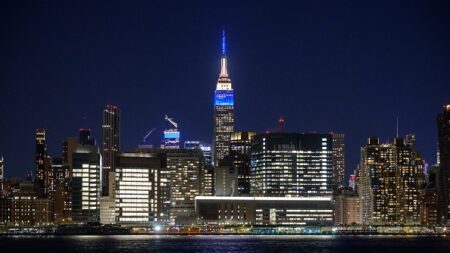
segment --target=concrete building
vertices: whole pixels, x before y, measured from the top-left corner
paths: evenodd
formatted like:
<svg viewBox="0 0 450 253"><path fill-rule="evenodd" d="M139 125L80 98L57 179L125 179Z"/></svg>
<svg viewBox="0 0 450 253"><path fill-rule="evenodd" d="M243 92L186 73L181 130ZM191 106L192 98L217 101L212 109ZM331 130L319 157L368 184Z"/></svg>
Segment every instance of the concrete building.
<svg viewBox="0 0 450 253"><path fill-rule="evenodd" d="M342 225L361 224L360 213L360 206L359 201L360 201L359 197L356 192L344 189L341 189L337 194L334 199L335 200L334 205L335 209L334 216L335 217L334 224L337 225Z"/></svg>

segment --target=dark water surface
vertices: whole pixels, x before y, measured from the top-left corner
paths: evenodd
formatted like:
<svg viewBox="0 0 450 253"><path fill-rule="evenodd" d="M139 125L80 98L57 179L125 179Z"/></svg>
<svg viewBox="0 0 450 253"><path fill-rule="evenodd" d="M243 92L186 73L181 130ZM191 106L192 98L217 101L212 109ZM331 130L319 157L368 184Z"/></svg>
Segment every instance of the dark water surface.
<svg viewBox="0 0 450 253"><path fill-rule="evenodd" d="M441 252L450 253L450 237L377 236L246 236L158 236L136 235L125 235L123 236L5 236L0 236L0 252L8 253L15 252L38 253L36 252L55 253L84 252L315 252L327 252L360 253L377 252L386 253L390 252L421 253L436 253Z"/></svg>

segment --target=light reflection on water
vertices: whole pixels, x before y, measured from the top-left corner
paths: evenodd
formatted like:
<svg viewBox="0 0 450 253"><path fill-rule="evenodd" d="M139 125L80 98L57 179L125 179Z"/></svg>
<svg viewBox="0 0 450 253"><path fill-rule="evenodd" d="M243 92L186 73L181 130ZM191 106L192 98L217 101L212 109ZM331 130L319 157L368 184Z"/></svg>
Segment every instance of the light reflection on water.
<svg viewBox="0 0 450 253"><path fill-rule="evenodd" d="M28 252L64 253L77 252L284 252L342 252L349 253L356 252L360 253L379 252L387 253L391 252L426 253L450 252L450 237L397 236L330 236L308 235L260 235L256 236L246 235L212 235L208 236L202 235L183 236L173 235L117 235L99 236L83 235L81 236L0 236L0 244L3 252Z"/></svg>

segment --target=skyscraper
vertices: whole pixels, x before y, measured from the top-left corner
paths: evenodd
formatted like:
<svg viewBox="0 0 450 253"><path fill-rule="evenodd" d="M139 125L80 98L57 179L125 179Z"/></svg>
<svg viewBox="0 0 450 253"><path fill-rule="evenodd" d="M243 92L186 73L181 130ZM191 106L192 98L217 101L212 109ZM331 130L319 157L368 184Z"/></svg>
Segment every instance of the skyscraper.
<svg viewBox="0 0 450 253"><path fill-rule="evenodd" d="M120 151L120 112L118 107L114 105L107 105L103 112L103 123L102 127L103 131L103 168L102 177L103 175L102 183L103 181L102 189L103 195L108 195L108 185L109 172L114 170L114 154Z"/></svg>
<svg viewBox="0 0 450 253"><path fill-rule="evenodd" d="M49 182L51 174L51 159L47 152L46 138L46 134L45 129L39 128L41 129L36 129L36 139L35 162L35 180L39 185L41 189L40 194L48 195L49 191L49 186L50 182Z"/></svg>
<svg viewBox="0 0 450 253"><path fill-rule="evenodd" d="M101 154L97 146L93 145L95 142L90 136L86 138L86 131L80 131L80 143L77 147L73 156L72 166L73 170L72 183L72 218L75 223L99 222L100 218L100 203L102 180L102 159Z"/></svg>
<svg viewBox="0 0 450 253"><path fill-rule="evenodd" d="M234 132L231 134L230 145L230 155L233 159L233 167L237 170L238 176L238 191L239 195L243 195L250 194L250 155L251 143L252 137L257 134L254 132Z"/></svg>
<svg viewBox="0 0 450 253"><path fill-rule="evenodd" d="M251 170L251 191L253 195L258 196L276 197L315 196L331 196L333 191L332 184L332 137L328 134L321 134L309 133L305 134L293 133L267 133L265 134L259 134L254 137L252 143L250 168Z"/></svg>
<svg viewBox="0 0 450 253"><path fill-rule="evenodd" d="M439 211L438 212L438 224L447 224L450 220L450 193L449 189L450 183L450 104L444 105L444 111L438 115L437 120L438 135L439 149L439 156L440 160L439 165L440 166L439 171L438 198Z"/></svg>
<svg viewBox="0 0 450 253"><path fill-rule="evenodd" d="M214 166L218 166L219 160L229 153L230 135L234 130L234 98L231 80L228 74L226 50L226 44L225 33L223 30L222 40L221 68L215 92L214 107L214 134L213 138L214 154Z"/></svg>
<svg viewBox="0 0 450 253"><path fill-rule="evenodd" d="M345 168L345 143L344 134L342 133L331 133L333 141L333 184L335 189L343 188L344 186Z"/></svg>
<svg viewBox="0 0 450 253"><path fill-rule="evenodd" d="M420 186L420 179L422 178L423 162L415 151L414 147L407 143L401 138L395 138L393 143L380 144L378 138L372 137L368 140L368 144L361 149L361 160L358 173L358 191L360 198L362 224L390 225L403 225L419 224L420 220L419 212Z"/></svg>

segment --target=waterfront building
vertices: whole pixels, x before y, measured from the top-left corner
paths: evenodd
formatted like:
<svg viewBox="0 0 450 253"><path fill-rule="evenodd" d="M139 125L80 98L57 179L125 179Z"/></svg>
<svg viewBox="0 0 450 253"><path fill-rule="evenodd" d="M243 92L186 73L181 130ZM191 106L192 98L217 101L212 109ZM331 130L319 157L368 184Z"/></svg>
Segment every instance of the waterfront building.
<svg viewBox="0 0 450 253"><path fill-rule="evenodd" d="M331 132L332 138L333 160L333 181L334 189L336 190L344 187L345 167L345 135L342 133L337 133Z"/></svg>
<svg viewBox="0 0 450 253"><path fill-rule="evenodd" d="M8 225L11 221L11 198L4 197L0 197L0 225Z"/></svg>
<svg viewBox="0 0 450 253"><path fill-rule="evenodd" d="M234 130L234 97L232 85L228 72L226 50L226 44L225 33L223 30L222 40L221 68L215 92L214 97L214 131L213 135L214 157L214 166L218 166L219 160L225 157L229 153L230 143L230 135Z"/></svg>
<svg viewBox="0 0 450 253"><path fill-rule="evenodd" d="M80 139L80 143L73 154L73 162L72 166L73 170L72 183L72 218L75 223L100 222L100 201L102 181L102 159L101 154L97 146L91 144L96 142L91 138L89 133L89 137L84 136Z"/></svg>
<svg viewBox="0 0 450 253"><path fill-rule="evenodd" d="M438 203L439 207L438 214L438 220L439 224L445 225L450 223L450 193L449 189L450 185L450 123L450 104L444 105L444 110L437 117L438 140L439 146L439 164L440 168L439 173L439 184L437 188L438 192Z"/></svg>
<svg viewBox="0 0 450 253"><path fill-rule="evenodd" d="M146 153L157 154L161 156L163 160L161 170L160 191L162 204L161 213L169 216L160 218L162 223L166 222L173 225L189 225L195 223L195 217L194 198L205 192L205 181L203 180L205 169L202 151L197 149L138 149L138 153Z"/></svg>
<svg viewBox="0 0 450 253"><path fill-rule="evenodd" d="M103 122L102 126L103 136L103 156L102 189L102 194L107 195L109 191L108 187L109 185L109 172L114 171L114 154L120 151L120 111L118 107L114 105L107 105L103 112Z"/></svg>
<svg viewBox="0 0 450 253"><path fill-rule="evenodd" d="M40 183L29 180L20 183L20 189L18 193L14 194L11 201L11 220L12 224L16 225L48 225L53 223L53 219L52 204L50 199L46 198L41 198L42 192L41 194L42 189Z"/></svg>
<svg viewBox="0 0 450 253"><path fill-rule="evenodd" d="M290 196L329 196L333 194L332 181L332 139L331 135L327 134L305 133L307 134L293 133L266 133L256 135L253 139L251 153L251 191L254 196L277 196L281 197Z"/></svg>
<svg viewBox="0 0 450 253"><path fill-rule="evenodd" d="M337 194L334 199L335 200L334 205L335 210L334 215L335 218L334 223L336 225L344 225L361 224L360 217L360 207L359 203L360 199L356 192L352 190L345 189L341 189Z"/></svg>
<svg viewBox="0 0 450 253"><path fill-rule="evenodd" d="M420 221L421 225L431 226L438 225L438 194L437 189L439 174L439 165L435 165L428 168L427 179L427 183L425 188L421 189L420 212Z"/></svg>
<svg viewBox="0 0 450 253"><path fill-rule="evenodd" d="M423 176L423 161L413 147L405 142L403 138L395 138L393 143L380 144L378 138L370 137L367 145L361 148L361 161L359 167L358 192L360 197L361 211L361 220L363 224L386 225L412 225L420 223L419 209L420 193L420 180Z"/></svg>
<svg viewBox="0 0 450 253"><path fill-rule="evenodd" d="M115 203L116 223L121 225L144 226L148 227L151 224L161 224L166 216L162 214L163 201L161 194L161 186L160 182L161 178L161 168L164 163L159 155L148 153L118 153L116 157L115 186Z"/></svg>
<svg viewBox="0 0 450 253"><path fill-rule="evenodd" d="M230 155L233 160L233 166L237 172L238 176L237 187L239 195L250 195L250 154L251 144L252 138L257 134L254 132L232 132L230 139Z"/></svg>
<svg viewBox="0 0 450 253"><path fill-rule="evenodd" d="M65 164L61 158L54 158L52 164L52 176L51 185L50 198L53 202L53 206L55 218L55 223L65 222L71 220L71 184L70 167L66 164Z"/></svg>
<svg viewBox="0 0 450 253"><path fill-rule="evenodd" d="M197 196L195 200L197 219L199 224L214 225L253 225L276 226L302 226L333 225L333 205L331 196L325 197L241 197L203 196Z"/></svg>

